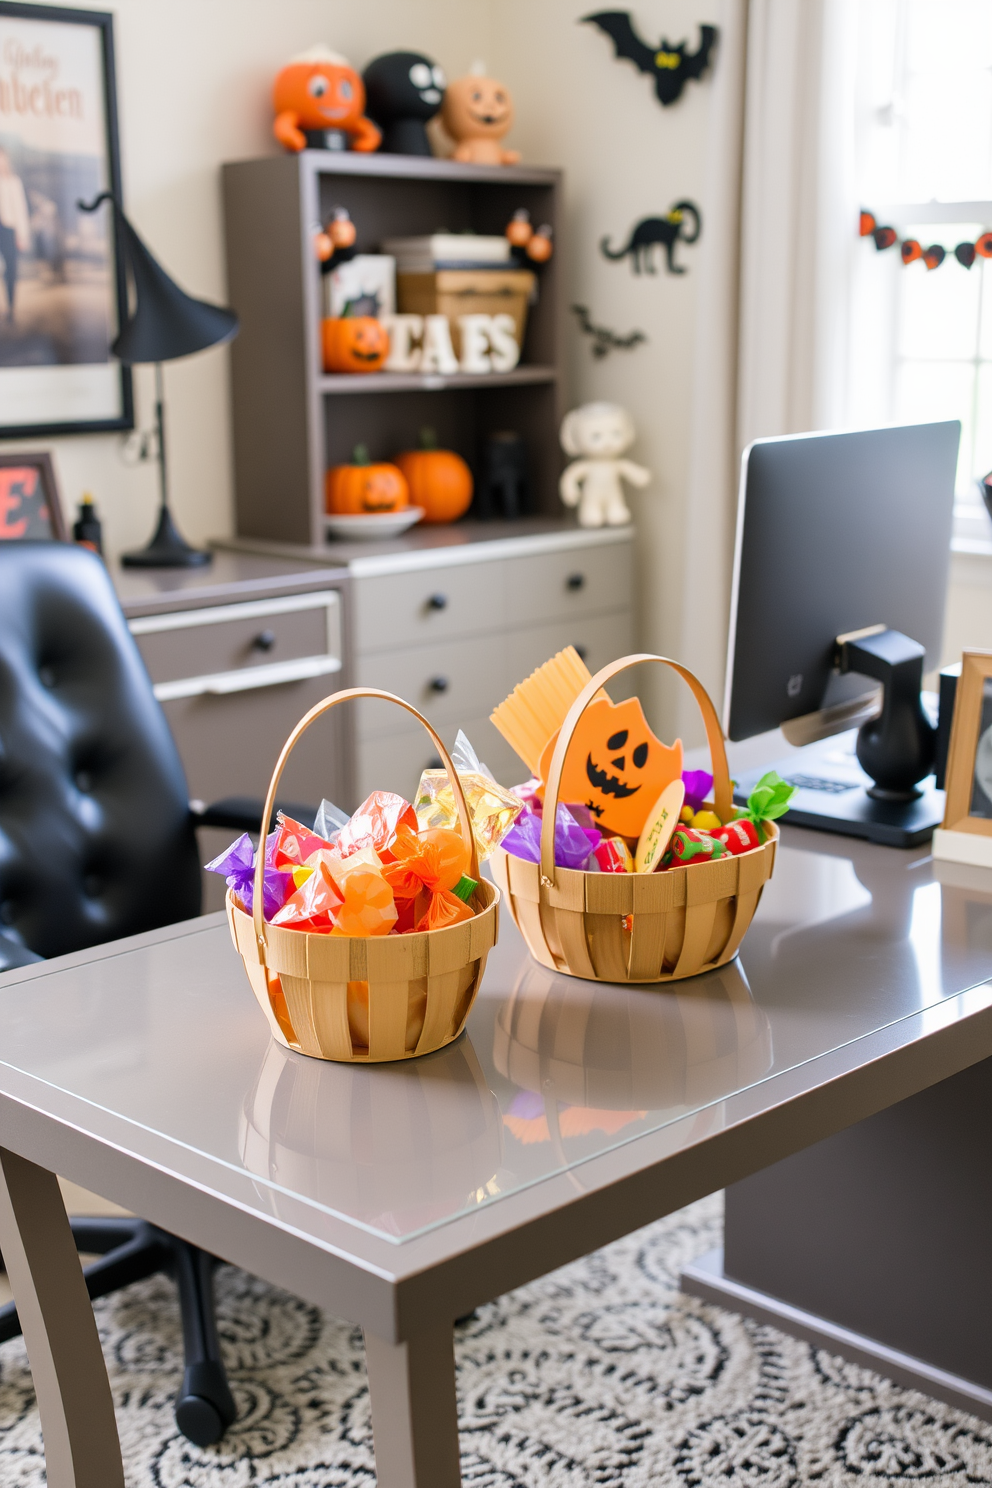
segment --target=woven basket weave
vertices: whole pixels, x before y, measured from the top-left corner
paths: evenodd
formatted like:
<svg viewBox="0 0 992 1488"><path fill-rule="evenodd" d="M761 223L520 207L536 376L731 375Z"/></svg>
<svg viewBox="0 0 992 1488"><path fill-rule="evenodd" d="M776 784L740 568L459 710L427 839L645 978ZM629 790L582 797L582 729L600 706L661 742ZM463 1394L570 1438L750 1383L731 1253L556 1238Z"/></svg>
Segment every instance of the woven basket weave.
<svg viewBox="0 0 992 1488"><path fill-rule="evenodd" d="M372 697L392 702L417 717L430 735L453 785L463 838L470 843L469 876L480 881L470 901L475 917L444 929L375 937L355 937L306 932L263 921L263 852L259 852L255 873L253 915L246 914L227 894L227 910L232 936L257 999L276 1039L285 1046L314 1057L343 1062L379 1062L412 1058L439 1049L459 1036L479 987L489 952L497 941L499 891L480 877L477 850L462 786L445 747L425 717L402 699L377 689L355 688L336 693L315 705L294 728L279 757L268 790L262 818L263 838L285 764L297 741L317 718L347 700Z"/></svg>
<svg viewBox="0 0 992 1488"><path fill-rule="evenodd" d="M688 669L664 657L638 653L610 664L592 677L567 714L553 754L545 793L540 863L529 862L498 849L490 859L494 878L505 895L514 919L534 957L548 968L591 980L615 982L664 982L689 977L724 964L736 955L773 868L779 832L774 823L764 823L765 843L747 853L652 873L628 874L589 873L554 866L553 831L566 752L581 715L603 685L633 665L651 661L671 668L690 686L705 723L714 779L714 809L724 822L732 816L732 790L721 728L713 704L701 683Z"/></svg>

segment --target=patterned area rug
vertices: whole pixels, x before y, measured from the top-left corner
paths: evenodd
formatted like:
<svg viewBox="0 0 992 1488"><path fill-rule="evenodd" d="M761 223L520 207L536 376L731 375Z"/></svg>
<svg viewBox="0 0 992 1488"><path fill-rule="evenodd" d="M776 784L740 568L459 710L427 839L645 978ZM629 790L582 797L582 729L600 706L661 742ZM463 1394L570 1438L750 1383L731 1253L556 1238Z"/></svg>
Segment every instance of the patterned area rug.
<svg viewBox="0 0 992 1488"><path fill-rule="evenodd" d="M931 1488L992 1484L992 1427L775 1332L679 1294L679 1265L720 1242L721 1211L719 1198L706 1200L498 1301L456 1330L463 1479L468 1488L694 1488L698 1485L744 1488L924 1482ZM221 1329L240 1419L218 1447L197 1449L175 1431L171 1403L181 1378L181 1342L174 1293L162 1278L138 1284L97 1308L111 1375L130 1488L364 1488L375 1481L361 1333L229 1267L217 1273ZM0 1349L0 1481L4 1488L42 1488L45 1478L39 1425L24 1348L15 1340Z"/></svg>

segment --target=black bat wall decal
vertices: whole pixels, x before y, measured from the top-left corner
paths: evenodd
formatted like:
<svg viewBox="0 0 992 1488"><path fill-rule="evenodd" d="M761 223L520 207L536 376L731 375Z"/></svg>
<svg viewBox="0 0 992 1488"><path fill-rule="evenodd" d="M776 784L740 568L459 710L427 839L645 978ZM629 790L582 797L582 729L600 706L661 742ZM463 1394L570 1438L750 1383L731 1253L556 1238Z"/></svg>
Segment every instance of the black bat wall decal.
<svg viewBox="0 0 992 1488"><path fill-rule="evenodd" d="M710 55L718 37L718 28L706 24L700 25L700 45L694 53L687 53L687 41L673 46L664 38L657 49L642 41L635 30L628 11L605 11L588 14L581 22L594 24L612 39L616 57L633 61L638 70L653 77L656 95L662 106L672 105L681 95L686 81L701 78L710 63Z"/></svg>

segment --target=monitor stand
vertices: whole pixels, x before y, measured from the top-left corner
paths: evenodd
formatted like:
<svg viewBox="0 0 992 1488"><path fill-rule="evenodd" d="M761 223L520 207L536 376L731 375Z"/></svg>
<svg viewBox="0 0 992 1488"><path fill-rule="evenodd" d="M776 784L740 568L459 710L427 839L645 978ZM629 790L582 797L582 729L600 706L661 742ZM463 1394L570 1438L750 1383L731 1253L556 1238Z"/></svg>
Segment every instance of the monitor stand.
<svg viewBox="0 0 992 1488"><path fill-rule="evenodd" d="M933 773L936 731L923 706L921 694L924 648L903 634L880 625L836 637L835 667L841 673L857 673L882 683L882 710L855 733L812 744L773 768L798 789L787 817L791 824L861 837L889 846L912 847L926 843L944 818L944 792L936 789ZM756 772L741 781L734 797L743 803L763 772Z"/></svg>
<svg viewBox="0 0 992 1488"><path fill-rule="evenodd" d="M867 793L873 782L859 764L856 754L857 730L853 730L806 746L773 764L741 776L735 789L734 801L741 805L767 769L774 769L798 790L784 824L864 838L887 846L916 847L929 842L935 827L940 826L944 815L945 792L936 788L932 774L919 784L920 796L904 803L875 799Z"/></svg>

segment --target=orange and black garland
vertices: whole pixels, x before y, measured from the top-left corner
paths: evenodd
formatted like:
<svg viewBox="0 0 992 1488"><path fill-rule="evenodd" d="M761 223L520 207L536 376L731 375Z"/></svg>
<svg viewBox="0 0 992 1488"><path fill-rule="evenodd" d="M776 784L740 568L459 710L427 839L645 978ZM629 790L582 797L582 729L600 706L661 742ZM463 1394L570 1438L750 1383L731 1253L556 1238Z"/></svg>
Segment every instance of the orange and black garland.
<svg viewBox="0 0 992 1488"><path fill-rule="evenodd" d="M903 264L909 264L917 260L922 261L928 270L937 269L946 258L946 250L937 243L924 249L918 240L910 238L898 243ZM872 237L877 250L881 251L893 247L899 241L897 231L892 226L879 226L873 214L865 209L860 212L860 237ZM992 258L992 231L985 231L973 242L961 242L954 248L953 255L963 267L970 270L977 257Z"/></svg>

